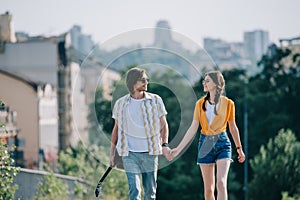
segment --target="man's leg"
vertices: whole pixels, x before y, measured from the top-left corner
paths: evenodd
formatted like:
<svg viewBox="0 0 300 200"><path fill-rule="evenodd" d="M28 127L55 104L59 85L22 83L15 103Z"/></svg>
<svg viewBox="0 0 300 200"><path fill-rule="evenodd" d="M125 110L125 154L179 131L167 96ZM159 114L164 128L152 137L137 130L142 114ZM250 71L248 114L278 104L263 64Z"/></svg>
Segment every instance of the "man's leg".
<svg viewBox="0 0 300 200"><path fill-rule="evenodd" d="M126 172L128 182L129 192L129 199L132 200L141 200L141 191L140 178L140 174L132 173L128 173Z"/></svg>
<svg viewBox="0 0 300 200"><path fill-rule="evenodd" d="M150 172L142 173L142 178L144 190L144 200L152 200L156 199L156 194L157 182L156 184L157 178L157 171Z"/></svg>
<svg viewBox="0 0 300 200"><path fill-rule="evenodd" d="M156 198L157 179L158 161L158 156L154 156L146 154L144 154L142 162L142 178L144 190L144 200L155 200Z"/></svg>
<svg viewBox="0 0 300 200"><path fill-rule="evenodd" d="M141 173L140 169L138 156L133 153L130 152L128 156L124 156L123 159L124 168L126 172L128 182L129 192L129 199L132 200L141 200L141 193L140 174Z"/></svg>

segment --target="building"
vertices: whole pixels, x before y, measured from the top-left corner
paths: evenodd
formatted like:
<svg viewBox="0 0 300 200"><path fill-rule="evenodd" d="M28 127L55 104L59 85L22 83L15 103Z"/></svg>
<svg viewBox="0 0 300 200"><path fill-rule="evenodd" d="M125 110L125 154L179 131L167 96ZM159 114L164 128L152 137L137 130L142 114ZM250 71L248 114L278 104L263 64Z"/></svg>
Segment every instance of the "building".
<svg viewBox="0 0 300 200"><path fill-rule="evenodd" d="M94 46L94 42L93 42L91 37L92 36L83 34L81 30L81 26L75 25L70 29L71 43L72 47L76 49L80 52L85 55L88 55L91 50L92 50Z"/></svg>
<svg viewBox="0 0 300 200"><path fill-rule="evenodd" d="M58 147L58 125L56 89L52 85L33 81L24 77L24 75L20 75L6 70L0 69L0 92L1 90L0 98L5 104L8 107L14 111L13 117L17 116L18 119L16 124L18 128L17 141L14 142L17 146L17 163L25 167L31 168L38 167L38 165L45 161L53 161L57 157ZM7 124L6 128L11 129ZM16 136L14 133L12 136ZM15 119L12 120L14 123Z"/></svg>
<svg viewBox="0 0 300 200"><path fill-rule="evenodd" d="M34 81L40 81L48 83L57 86L57 62L58 48L56 43L50 40L46 40L32 39L33 40L22 42L10 43L6 43L4 47L4 51L0 55L0 68L6 68L12 71L16 71L24 75Z"/></svg>
<svg viewBox="0 0 300 200"><path fill-rule="evenodd" d="M80 66L76 63L68 62L67 52L69 35L68 34L64 34L58 37L52 37L48 38L40 37L33 37L23 42L9 43L4 43L4 51L0 55L0 69L2 69L16 72L22 76L26 77L34 82L38 82L47 83L54 86L56 89L58 101L57 100L58 108L59 126L59 133L60 135L59 140L60 142L59 149L65 149L70 145L71 135L75 134L72 127L72 99L71 91L72 93L71 70Z"/></svg>
<svg viewBox="0 0 300 200"><path fill-rule="evenodd" d="M257 73L259 70L258 66L257 68L257 63L267 51L269 44L269 34L267 31L259 30L253 30L255 31L244 32L244 39L245 53L245 57L251 61L252 67L248 70L250 74Z"/></svg>
<svg viewBox="0 0 300 200"><path fill-rule="evenodd" d="M17 135L19 130L17 127L17 112L13 110L11 110L9 106L4 105L2 101L0 103L0 142L1 142L8 145L10 147L12 147L17 144Z"/></svg>
<svg viewBox="0 0 300 200"><path fill-rule="evenodd" d="M209 55L217 65L219 68L223 70L236 68L241 69L247 69L251 64L250 60L246 59L245 56L244 47L244 43L240 42L228 42L220 39L210 38L206 37L203 41L204 45L204 49Z"/></svg>
<svg viewBox="0 0 300 200"><path fill-rule="evenodd" d="M6 14L1 14L0 17L0 43L7 42L12 42L10 43L16 42L16 40L13 21L13 16L8 12L4 13Z"/></svg>
<svg viewBox="0 0 300 200"><path fill-rule="evenodd" d="M169 25L168 21L164 20L161 20L157 22L155 32L155 36L153 46L164 49L172 51L178 50L183 48L180 43L174 40L172 34L171 26Z"/></svg>
<svg viewBox="0 0 300 200"><path fill-rule="evenodd" d="M32 130L23 128L25 117L18 120L23 125L20 129L20 142L25 146L21 148L24 152L24 158L26 163L32 161L36 162L39 156L43 155L46 159L50 160L55 158L55 153L60 150L64 150L71 145L76 145L79 140L87 141L89 123L87 119L89 111L89 105L93 100L96 87L101 86L108 91L114 80L120 79L119 73L109 70L99 62L91 62L91 68L81 66L83 60L94 60L91 58L86 58L86 55L78 50L72 43L70 31L58 36L46 37L39 36L35 37L30 37L25 33L21 33L17 34L18 41L1 43L0 54L0 68L3 72L7 72L12 76L20 77L17 80L31 80L26 82L29 86L33 85L33 89L29 90L24 87L22 92L16 93L14 88L7 88L5 94L15 93L13 102L12 98L6 100L7 105L17 104L26 107L26 103L20 100L23 94L32 95L32 101L33 113L26 109L16 109L19 115L28 115L35 114L34 120L30 122ZM42 133L56 130L58 134L57 138L50 139ZM46 124L56 121L56 127L47 127ZM2 83L3 88L10 83ZM46 147L48 145L56 146L54 148ZM51 153L46 149L55 149ZM58 145L53 145L57 139ZM87 69L88 73L81 73ZM99 82L99 77L104 80ZM6 98L3 93L1 97ZM39 97L43 94L43 98ZM31 142L28 138L32 138ZM27 137L22 141L25 136Z"/></svg>

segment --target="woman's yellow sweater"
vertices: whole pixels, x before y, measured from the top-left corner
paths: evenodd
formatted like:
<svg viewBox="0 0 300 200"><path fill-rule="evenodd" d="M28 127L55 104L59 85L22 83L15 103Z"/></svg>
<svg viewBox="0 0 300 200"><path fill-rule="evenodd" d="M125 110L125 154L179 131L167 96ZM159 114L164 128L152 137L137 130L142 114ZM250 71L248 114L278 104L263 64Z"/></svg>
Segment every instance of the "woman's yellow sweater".
<svg viewBox="0 0 300 200"><path fill-rule="evenodd" d="M204 97L203 97L197 101L195 106L194 113L194 118L192 119L199 121L201 128L201 133L207 135L215 135L220 133L226 131L227 123L228 121L235 120L235 107L234 102L230 99L224 96L221 96L220 100L220 104L218 109L217 112L218 113L215 117L213 121L209 127L208 121L206 115L206 110L205 112L202 108L202 104L204 103ZM206 101L207 105L208 101Z"/></svg>

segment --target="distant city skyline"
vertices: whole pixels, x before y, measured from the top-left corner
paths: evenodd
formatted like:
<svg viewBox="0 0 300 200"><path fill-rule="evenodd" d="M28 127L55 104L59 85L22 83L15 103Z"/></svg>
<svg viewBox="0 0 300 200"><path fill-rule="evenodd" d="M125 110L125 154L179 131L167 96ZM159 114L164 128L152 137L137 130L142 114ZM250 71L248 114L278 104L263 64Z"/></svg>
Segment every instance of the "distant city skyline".
<svg viewBox="0 0 300 200"><path fill-rule="evenodd" d="M96 0L80 1L62 0L64 1L54 0L50 1L46 0L29 0L25 1L9 0L4 0L1 4L0 13L2 14L8 11L13 15L15 31L22 31L27 33L31 36L41 35L48 36L58 35L70 30L75 25L81 26L84 34L90 35L95 43L103 43L125 32L145 28L154 28L159 20L167 20L172 30L184 35L189 38L202 45L205 37L217 38L231 42L238 42L243 41L243 33L248 31L261 30L268 31L270 35L270 42L278 43L279 39L295 37L300 36L300 28L295 21L300 18L300 13L297 11L300 6L300 1L296 0L286 0L288 1L275 0L271 2L255 0L246 2L238 0L220 1L215 0L209 1L189 0L191 1L168 0L160 1L156 0L150 1L140 1L136 0L126 1L121 1L113 0L105 2L101 2Z"/></svg>

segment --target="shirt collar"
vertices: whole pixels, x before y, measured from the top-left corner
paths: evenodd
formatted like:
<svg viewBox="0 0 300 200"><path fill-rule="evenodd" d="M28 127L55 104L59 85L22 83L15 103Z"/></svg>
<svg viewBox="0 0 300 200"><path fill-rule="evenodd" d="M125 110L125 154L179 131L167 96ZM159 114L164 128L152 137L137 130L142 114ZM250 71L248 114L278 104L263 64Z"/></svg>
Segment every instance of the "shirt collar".
<svg viewBox="0 0 300 200"><path fill-rule="evenodd" d="M151 95L147 92L145 92L145 96L144 99L147 100L145 99L149 100L153 100L152 99ZM127 104L128 103L129 103L131 99L130 93L129 95L128 93L125 100Z"/></svg>
<svg viewBox="0 0 300 200"><path fill-rule="evenodd" d="M152 100L152 99L151 95L147 92L145 92L145 99Z"/></svg>

